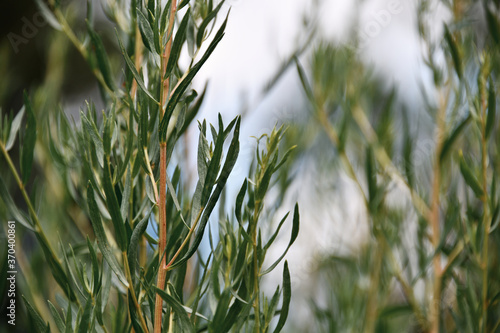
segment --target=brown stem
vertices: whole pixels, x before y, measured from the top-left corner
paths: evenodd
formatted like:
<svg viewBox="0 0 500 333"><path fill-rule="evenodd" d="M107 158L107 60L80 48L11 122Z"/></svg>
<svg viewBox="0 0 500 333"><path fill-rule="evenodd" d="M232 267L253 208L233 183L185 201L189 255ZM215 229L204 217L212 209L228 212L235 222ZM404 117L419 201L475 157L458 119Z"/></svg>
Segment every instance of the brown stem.
<svg viewBox="0 0 500 333"><path fill-rule="evenodd" d="M164 268L166 260L165 254L167 239L166 204L166 186L167 148L166 139L160 139L160 171L159 200L158 204L159 210L159 239L158 251L160 260L157 281L157 288L164 289L166 276L167 271ZM168 95L170 82L168 78L164 78L168 61L170 55L172 42L173 28L177 5L176 0L172 0L167 35L169 37L163 55L161 65L161 86L160 99L161 117L163 118L165 115L164 105ZM163 302L162 298L157 293L155 304L154 329L154 333L161 333L162 314Z"/></svg>

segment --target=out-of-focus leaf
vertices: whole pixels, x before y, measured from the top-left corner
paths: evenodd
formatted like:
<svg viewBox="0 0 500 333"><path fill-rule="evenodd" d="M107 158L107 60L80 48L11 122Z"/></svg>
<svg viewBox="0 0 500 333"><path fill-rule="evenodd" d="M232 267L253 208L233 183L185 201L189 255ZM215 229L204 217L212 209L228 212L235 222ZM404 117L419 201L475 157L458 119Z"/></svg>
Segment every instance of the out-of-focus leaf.
<svg viewBox="0 0 500 333"><path fill-rule="evenodd" d="M0 178L0 196L3 202L9 213L14 220L22 225L29 230L34 231L34 229L27 217L26 217L19 211L12 198L9 191L6 186L1 176Z"/></svg>
<svg viewBox="0 0 500 333"><path fill-rule="evenodd" d="M96 56L99 69L108 88L112 91L116 90L115 84L113 79L108 57L100 36L95 32L89 22L87 20L87 30L89 34Z"/></svg>
<svg viewBox="0 0 500 333"><path fill-rule="evenodd" d="M488 101L488 111L485 132L485 136L487 140L492 131L494 127L495 122L496 110L496 99L495 88L492 80L491 79L489 84Z"/></svg>
<svg viewBox="0 0 500 333"><path fill-rule="evenodd" d="M12 122L9 134L8 139L5 145L5 150L8 151L11 149L14 143L17 136L18 131L19 131L22 120L22 118L25 112L25 106L23 106L16 116L14 118Z"/></svg>
<svg viewBox="0 0 500 333"><path fill-rule="evenodd" d="M486 19L489 31L494 41L497 45L500 44L500 23L497 17L491 10L489 7L487 2L486 1L484 7L485 11Z"/></svg>
<svg viewBox="0 0 500 333"><path fill-rule="evenodd" d="M470 114L469 115L469 116L460 123L454 130L448 138L444 141L442 149L440 155L440 162L444 161L444 160L452 147L454 143L463 131L464 130L466 126L472 118Z"/></svg>
<svg viewBox="0 0 500 333"><path fill-rule="evenodd" d="M27 120L26 127L24 135L24 139L21 152L21 170L22 178L24 185L28 181L31 174L32 165L37 133L36 123L36 119L30 102L27 94L25 91L24 96L24 102L26 109Z"/></svg>
<svg viewBox="0 0 500 333"><path fill-rule="evenodd" d="M481 186L479 182L476 178L474 174L465 161L463 154L460 151L460 170L464 179L469 187L472 189L478 199L482 197L484 193Z"/></svg>
<svg viewBox="0 0 500 333"><path fill-rule="evenodd" d="M445 32L444 36L447 43L450 49L450 52L452 57L456 72L459 78L462 78L463 72L462 62L461 59L458 46L454 37L450 32L447 25L445 24L444 28Z"/></svg>
<svg viewBox="0 0 500 333"><path fill-rule="evenodd" d="M40 12L49 25L53 28L59 31L62 31L62 27L61 25L54 15L47 6L44 2L43 0L35 0L36 4L40 11Z"/></svg>

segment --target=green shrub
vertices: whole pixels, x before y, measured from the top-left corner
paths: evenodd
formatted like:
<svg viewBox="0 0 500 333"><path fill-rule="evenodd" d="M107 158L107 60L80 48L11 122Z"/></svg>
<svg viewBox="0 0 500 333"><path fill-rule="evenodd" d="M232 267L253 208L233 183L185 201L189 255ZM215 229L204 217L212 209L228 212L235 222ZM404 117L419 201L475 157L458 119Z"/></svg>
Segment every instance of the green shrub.
<svg viewBox="0 0 500 333"><path fill-rule="evenodd" d="M120 56L116 56L104 42L103 33L96 33L91 0L87 4L86 32L75 32L66 13L76 9L51 0L48 5L38 0L40 11L53 28L62 32L86 61L98 82L105 109L101 112L89 101L74 122L47 97L53 92L48 84L24 98L24 107L13 117L4 114L1 124L0 145L3 161L0 189L2 219L16 221L18 280L17 298L23 297L26 310L18 304L16 327L2 323L1 330L104 332L204 332L281 331L287 319L291 295L290 271L285 261L282 285L269 297L260 290L262 277L277 266L286 252L269 267L263 265L267 251L278 236L283 223L293 223L290 247L297 237L299 225L298 205L290 216L285 216L272 235L260 227L275 220L272 202L266 203L266 194L280 177L278 172L289 156L280 152L284 128L275 129L259 141L265 140L265 149L257 148L255 162L229 212L225 203L225 187L239 154L240 116L225 124L220 114L216 126L198 121L197 183L193 192L189 185L181 140L197 115L205 96L190 88L192 80L223 38L228 16L220 24L223 1L217 4L212 1L169 1L165 6L159 1L118 1L105 8L106 15L117 27L115 34ZM8 245L2 245L2 275L8 271ZM219 235L211 235L209 219L219 221ZM191 60L186 68L177 64L181 54ZM203 239L208 239L210 244L199 250ZM123 60L125 64L119 71L117 64Z"/></svg>

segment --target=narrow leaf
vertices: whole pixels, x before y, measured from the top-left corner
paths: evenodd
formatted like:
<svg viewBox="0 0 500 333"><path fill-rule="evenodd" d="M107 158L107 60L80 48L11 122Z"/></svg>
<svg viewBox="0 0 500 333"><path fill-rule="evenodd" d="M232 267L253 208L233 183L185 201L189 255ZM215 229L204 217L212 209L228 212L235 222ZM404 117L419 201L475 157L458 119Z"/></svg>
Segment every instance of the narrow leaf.
<svg viewBox="0 0 500 333"><path fill-rule="evenodd" d="M298 235L299 230L299 226L300 220L298 204L295 205L293 220L293 223L290 242L289 243L286 249L279 259L274 262L270 267L261 273L261 277L262 276L272 271L279 263L284 257L288 251L289 249L295 241Z"/></svg>
<svg viewBox="0 0 500 333"><path fill-rule="evenodd" d="M171 50L170 57L169 57L166 69L166 77L168 77L173 69L179 58L182 46L186 37L186 30L190 15L190 9L189 7L181 22L174 39Z"/></svg>
<svg viewBox="0 0 500 333"><path fill-rule="evenodd" d="M22 118L25 112L25 107L23 104L23 106L16 116L13 120L11 126L7 142L5 146L5 150L8 151L11 149L14 143L17 136L18 131L19 131L22 120Z"/></svg>
<svg viewBox="0 0 500 333"><path fill-rule="evenodd" d="M279 320L277 325L273 333L280 333L284 326L288 316L291 297L291 283L290 274L287 261L285 261L283 273L283 302Z"/></svg>
<svg viewBox="0 0 500 333"><path fill-rule="evenodd" d="M491 79L489 84L488 103L488 111L486 124L485 135L486 139L489 139L488 138L491 133L493 129L495 124L496 108L496 99L495 88L493 83Z"/></svg>
<svg viewBox="0 0 500 333"><path fill-rule="evenodd" d="M137 8L137 18L138 24L142 39L144 43L144 44L149 51L153 53L161 53L155 47L154 36L153 31L146 17L140 9L141 8Z"/></svg>
<svg viewBox="0 0 500 333"><path fill-rule="evenodd" d="M28 314L29 316L32 320L34 325L37 332L45 332L46 327L46 323L38 312L27 300L24 296L23 294L22 296L23 300L28 310Z"/></svg>
<svg viewBox="0 0 500 333"><path fill-rule="evenodd" d="M474 174L465 161L463 154L460 151L460 170L464 179L469 187L473 190L476 195L477 198L481 198L484 194L480 184L479 182L476 178Z"/></svg>
<svg viewBox="0 0 500 333"><path fill-rule="evenodd" d="M115 86L108 57L102 41L100 37L93 29L88 21L86 21L87 26L87 30L89 34L96 56L99 69L103 77L105 82L109 89L113 91L116 89Z"/></svg>
<svg viewBox="0 0 500 333"><path fill-rule="evenodd" d="M119 44L122 54L128 67L131 71L137 83L146 94L157 104L159 104L159 103L148 90L144 83L143 79L142 78L135 67L134 63L132 61L128 55L120 38L117 31L115 29L115 31Z"/></svg>
<svg viewBox="0 0 500 333"><path fill-rule="evenodd" d="M117 260L110 247L104 229L97 205L94 196L94 191L92 186L89 181L87 189L87 198L89 211L91 219L92 226L97 240L98 245L104 258L118 278L124 285L128 287L127 280L122 272Z"/></svg>
<svg viewBox="0 0 500 333"><path fill-rule="evenodd" d="M196 332L194 327L191 322L187 313L183 306L174 298L161 289L155 287L155 290L166 303L171 307L177 318L177 323L176 327L182 332L189 332L193 333Z"/></svg>
<svg viewBox="0 0 500 333"><path fill-rule="evenodd" d="M59 31L62 31L62 27L61 25L54 15L47 6L44 2L43 0L35 0L37 6L40 10L40 12L49 25L53 28Z"/></svg>
<svg viewBox="0 0 500 333"><path fill-rule="evenodd" d="M160 124L159 131L160 142L165 142L168 127L168 123L171 116L178 102L182 95L189 85L195 76L207 60L223 37L228 18L226 18L224 22L216 34L213 40L205 53L198 63L195 64L188 73L177 85L174 90L172 95L167 104L165 114L161 120Z"/></svg>

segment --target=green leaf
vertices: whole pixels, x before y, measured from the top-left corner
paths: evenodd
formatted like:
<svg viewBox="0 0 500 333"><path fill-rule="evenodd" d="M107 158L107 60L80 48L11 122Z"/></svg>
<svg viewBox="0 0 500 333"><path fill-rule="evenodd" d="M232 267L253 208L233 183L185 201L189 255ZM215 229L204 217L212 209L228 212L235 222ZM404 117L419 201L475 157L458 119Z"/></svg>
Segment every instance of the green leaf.
<svg viewBox="0 0 500 333"><path fill-rule="evenodd" d="M100 276L99 272L100 272L99 266L96 253L94 248L90 241L89 237L87 235L87 247L88 247L91 259L91 268L93 279L92 278L93 286L93 295L97 295L98 292L100 288Z"/></svg>
<svg viewBox="0 0 500 333"><path fill-rule="evenodd" d="M112 175L111 175L109 158L108 157L104 164L103 185L104 190L106 197L106 201L109 213L110 213L112 222L114 227L118 245L121 251L125 251L127 247L127 238L125 226L121 214L120 209L112 181Z"/></svg>
<svg viewBox="0 0 500 333"><path fill-rule="evenodd" d="M128 304L129 312L130 314L133 331L139 333L144 333L144 331L141 326L139 320L137 313L137 310L132 302L129 301ZM132 298L131 290L129 289L127 290L128 294L128 299L131 300Z"/></svg>
<svg viewBox="0 0 500 333"><path fill-rule="evenodd" d="M271 178L274 172L278 157L278 152L275 152L273 158L267 166L264 173L257 186L255 197L256 202L259 202L263 200L266 194L270 184Z"/></svg>
<svg viewBox="0 0 500 333"><path fill-rule="evenodd" d="M130 199L132 183L131 176L130 168L128 168L127 171L126 179L123 192L122 194L122 198L120 210L121 218L122 216L123 221L125 221L129 212L129 199ZM132 217L129 218L132 219Z"/></svg>
<svg viewBox="0 0 500 333"><path fill-rule="evenodd" d="M18 131L19 131L22 120L22 118L25 112L25 107L24 105L12 121L8 139L5 146L5 150L8 151L12 148L14 143L17 136Z"/></svg>
<svg viewBox="0 0 500 333"><path fill-rule="evenodd" d="M190 9L189 7L181 22L176 34L172 45L169 59L167 64L165 76L168 77L173 69L179 58L182 46L186 37L186 30L190 15Z"/></svg>
<svg viewBox="0 0 500 333"><path fill-rule="evenodd" d="M444 141L442 149L440 155L440 162L442 163L450 151L454 143L463 131L469 122L472 118L470 114L469 114L466 119L465 119L459 124L448 138Z"/></svg>
<svg viewBox="0 0 500 333"><path fill-rule="evenodd" d="M235 209L235 215L237 220L241 225L242 221L242 218L241 213L242 215L241 209L248 186L248 182L246 178L245 179L242 186L239 191L236 198Z"/></svg>
<svg viewBox="0 0 500 333"><path fill-rule="evenodd" d="M190 0L182 0L180 4L178 6L177 10L181 10L182 8L188 4L189 4Z"/></svg>
<svg viewBox="0 0 500 333"><path fill-rule="evenodd" d="M179 213L182 221L186 226L189 230L190 227L187 224L182 214L182 209L180 205L179 201L177 197L176 191L167 173L166 180L168 191L169 191L175 206Z"/></svg>
<svg viewBox="0 0 500 333"><path fill-rule="evenodd" d="M463 72L462 62L461 59L458 46L454 37L450 32L447 25L445 23L444 28L445 31L444 36L446 41L450 49L451 54L455 68L457 74L459 78L462 78Z"/></svg>
<svg viewBox="0 0 500 333"><path fill-rule="evenodd" d="M11 196L10 192L7 188L4 182L3 177L0 177L0 197L4 203L7 210L10 215L8 218L12 217L15 221L21 224L29 230L33 231L35 230L31 223L29 222L29 218L21 213L14 202Z"/></svg>
<svg viewBox="0 0 500 333"><path fill-rule="evenodd" d="M465 161L464 157L462 152L460 150L460 170L467 184L474 192L477 198L481 198L484 194L480 184L466 162Z"/></svg>
<svg viewBox="0 0 500 333"><path fill-rule="evenodd" d="M102 41L99 35L95 32L90 24L87 19L86 24L87 28L96 56L99 69L108 88L113 91L116 89L114 81L112 75L108 57Z"/></svg>
<svg viewBox="0 0 500 333"><path fill-rule="evenodd" d="M80 113L81 116L82 124L85 129L86 133L89 135L93 142L96 150L96 155L100 166L103 167L104 165L104 149L102 139L100 136L99 131L96 126L93 120L89 120L83 112ZM91 107L88 105L89 109Z"/></svg>
<svg viewBox="0 0 500 333"><path fill-rule="evenodd" d="M120 38L118 35L118 31L116 29L115 31L119 44L122 54L128 67L131 71L137 83L144 92L157 104L159 104L159 103L148 90L144 83L142 78L135 67L134 63L132 61L128 55Z"/></svg>
<svg viewBox="0 0 500 333"><path fill-rule="evenodd" d="M156 292L172 309L176 316L176 326L181 332L189 332L193 333L196 332L194 327L191 322L187 313L182 304L178 302L175 298L171 296L164 291L154 286Z"/></svg>
<svg viewBox="0 0 500 333"><path fill-rule="evenodd" d="M66 323L66 328L65 333L74 333L72 325L72 313L71 304L68 303L67 307L66 320L65 325Z"/></svg>
<svg viewBox="0 0 500 333"><path fill-rule="evenodd" d="M42 249L45 256L46 261L49 267L54 278L59 285L65 292L69 299L73 301L77 299L72 289L67 288L70 283L68 277L63 268L59 260L52 251L49 244L47 242L46 238L41 236L39 232L35 232L35 235Z"/></svg>
<svg viewBox="0 0 500 333"><path fill-rule="evenodd" d="M231 293L229 288L226 288L223 292L218 300L217 307L213 318L209 326L209 331L214 332L221 332L223 327L225 326L225 318L228 311L229 306L231 299Z"/></svg>
<svg viewBox="0 0 500 333"><path fill-rule="evenodd" d="M209 163L208 167L201 197L201 202L202 206L205 206L209 198L216 180L219 170L222 157L224 141L223 132L224 130L220 114L219 115L219 134L213 133L212 135L215 141L215 148L213 152L212 157Z"/></svg>
<svg viewBox="0 0 500 333"><path fill-rule="evenodd" d="M40 12L49 25L53 28L59 31L62 31L62 27L58 20L57 19L44 2L43 0L35 0L36 4L40 11Z"/></svg>
<svg viewBox="0 0 500 333"><path fill-rule="evenodd" d="M178 134L181 135L186 132L186 131L188 127L192 122L198 113L203 102L206 92L207 88L207 84L206 84L202 93L198 98L195 103L192 107L188 109L182 128L179 130Z"/></svg>
<svg viewBox="0 0 500 333"><path fill-rule="evenodd" d="M259 274L262 276L269 273L270 272L275 268L284 257L297 238L299 231L300 218L299 213L299 208L297 203L295 206L294 212L292 229L290 242L289 243L286 249L282 255L267 269Z"/></svg>
<svg viewBox="0 0 500 333"><path fill-rule="evenodd" d="M45 332L46 328L46 324L39 313L38 312L27 300L24 296L23 294L22 296L23 300L26 306L28 311L28 315L31 319L32 320L34 325L37 332Z"/></svg>
<svg viewBox="0 0 500 333"><path fill-rule="evenodd" d="M160 50L156 49L155 47L154 36L153 31L150 24L149 24L148 20L139 7L137 9L137 19L139 28L143 42L146 47L150 52L160 54Z"/></svg>
<svg viewBox="0 0 500 333"><path fill-rule="evenodd" d="M290 213L288 212L282 219L278 225L278 226L273 234L264 247L264 250L267 250L273 243L277 237L284 223L288 217Z"/></svg>
<svg viewBox="0 0 500 333"><path fill-rule="evenodd" d="M483 7L485 11L486 19L488 27L490 34L497 45L500 44L500 23L497 17L491 10L486 2L485 1L485 5Z"/></svg>
<svg viewBox="0 0 500 333"><path fill-rule="evenodd" d="M302 86L307 97L311 103L315 103L315 99L312 90L311 86L308 81L304 69L300 63L298 58L294 56L294 59Z"/></svg>
<svg viewBox="0 0 500 333"><path fill-rule="evenodd" d="M117 260L110 247L104 229L97 205L94 196L94 191L92 186L89 181L87 189L87 198L89 211L91 219L92 226L97 240L98 245L104 258L118 278L124 285L128 287L128 283L123 273L122 272Z"/></svg>
<svg viewBox="0 0 500 333"><path fill-rule="evenodd" d="M21 172L24 185L28 181L31 174L36 137L37 130L36 125L36 119L30 102L28 96L26 92L24 92L24 103L26 108L27 116L27 121L21 153Z"/></svg>
<svg viewBox="0 0 500 333"><path fill-rule="evenodd" d="M488 111L486 125L485 134L485 138L488 139L488 138L491 133L493 129L495 124L496 108L496 100L495 87L492 80L491 79L489 84L488 103Z"/></svg>
<svg viewBox="0 0 500 333"><path fill-rule="evenodd" d="M87 300L78 328L78 333L86 333L91 331L90 323L90 319L92 312L92 299L89 297Z"/></svg>
<svg viewBox="0 0 500 333"><path fill-rule="evenodd" d="M151 207L149 211L143 219L137 223L132 233L129 246L128 253L128 259L130 270L133 277L135 272L137 253L137 248L140 240L147 228L148 223L153 207Z"/></svg>
<svg viewBox="0 0 500 333"><path fill-rule="evenodd" d="M53 304L48 299L48 305L53 318L60 333L61 332L65 332L66 328L65 322L64 322L59 313Z"/></svg>
<svg viewBox="0 0 500 333"><path fill-rule="evenodd" d="M279 333L283 328L287 319L288 315L291 297L291 283L290 274L287 261L285 261L283 273L283 302L279 320L277 325L273 333Z"/></svg>
<svg viewBox="0 0 500 333"><path fill-rule="evenodd" d="M233 138L228 151L227 157L218 180L217 181L217 185L210 198L201 219L200 224L196 233L195 238L189 249L182 259L178 261L171 266L172 269L185 263L197 250L203 237L204 231L210 216L215 206L218 201L224 187L237 159L239 152L239 138L241 117L237 117L236 125L234 131ZM196 192L200 192L198 188Z"/></svg>
<svg viewBox="0 0 500 333"><path fill-rule="evenodd" d="M197 46L200 47L203 40L205 34L205 30L210 22L216 17L218 12L222 6L224 2L224 1L225 0L221 1L217 7L206 16L200 25L200 26L198 30L196 41Z"/></svg>
<svg viewBox="0 0 500 333"><path fill-rule="evenodd" d="M166 107L165 114L161 120L159 128L159 132L160 142L165 142L168 126L169 120L176 106L182 95L189 85L195 76L212 53L224 35L224 31L226 26L228 17L227 16L224 22L216 34L213 40L210 44L207 50L201 59L196 63L182 80L178 82L176 87L173 92L171 97L168 102Z"/></svg>

